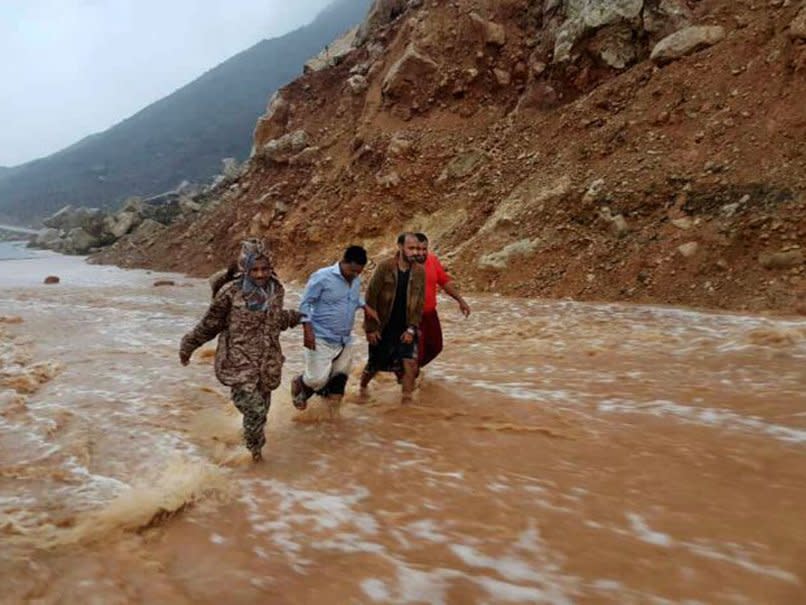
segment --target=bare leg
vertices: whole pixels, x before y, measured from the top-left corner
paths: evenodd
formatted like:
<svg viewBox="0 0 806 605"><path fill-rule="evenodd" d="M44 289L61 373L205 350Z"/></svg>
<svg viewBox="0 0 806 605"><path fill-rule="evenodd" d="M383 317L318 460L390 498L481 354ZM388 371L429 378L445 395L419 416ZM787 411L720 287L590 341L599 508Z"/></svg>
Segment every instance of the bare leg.
<svg viewBox="0 0 806 605"><path fill-rule="evenodd" d="M403 360L402 398L401 401L404 404L411 403L416 379L418 372L418 367L417 360Z"/></svg>

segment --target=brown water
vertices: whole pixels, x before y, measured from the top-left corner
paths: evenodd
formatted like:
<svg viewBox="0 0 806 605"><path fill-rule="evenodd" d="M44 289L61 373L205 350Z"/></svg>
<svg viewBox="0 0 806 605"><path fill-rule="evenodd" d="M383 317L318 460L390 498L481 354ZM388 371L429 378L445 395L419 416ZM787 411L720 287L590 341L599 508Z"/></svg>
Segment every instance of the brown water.
<svg viewBox="0 0 806 605"><path fill-rule="evenodd" d="M0 265L0 424L0 603L786 603L806 603L806 322L658 308L485 298L473 298L474 316L462 321L451 302L442 303L447 350L426 374L413 407L400 408L394 381L381 379L364 406L351 391L339 423L316 422L323 410L297 415L284 385L276 394L270 416L266 463L253 466L238 444L239 417L213 376L209 352L197 355L189 369L177 364L177 341L203 311L209 294L205 283L177 277L178 287L153 288L154 275L85 265L78 259L45 256ZM301 365L300 333L286 334L287 380ZM51 272L63 277L60 286L38 285Z"/></svg>

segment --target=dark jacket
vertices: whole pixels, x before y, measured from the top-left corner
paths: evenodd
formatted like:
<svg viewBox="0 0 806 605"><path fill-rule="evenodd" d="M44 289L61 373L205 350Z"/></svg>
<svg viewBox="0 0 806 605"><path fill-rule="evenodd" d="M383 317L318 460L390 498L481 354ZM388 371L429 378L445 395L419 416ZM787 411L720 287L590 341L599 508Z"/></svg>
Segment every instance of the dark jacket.
<svg viewBox="0 0 806 605"><path fill-rule="evenodd" d="M398 265L397 255L380 263L375 270L369 283L365 299L367 304L377 312L380 319L380 326L370 318L365 319L364 329L368 332L382 331L389 321L394 305L397 288ZM411 268L407 292L407 325L416 327L420 325L425 297L425 272L423 266L418 263L414 263Z"/></svg>

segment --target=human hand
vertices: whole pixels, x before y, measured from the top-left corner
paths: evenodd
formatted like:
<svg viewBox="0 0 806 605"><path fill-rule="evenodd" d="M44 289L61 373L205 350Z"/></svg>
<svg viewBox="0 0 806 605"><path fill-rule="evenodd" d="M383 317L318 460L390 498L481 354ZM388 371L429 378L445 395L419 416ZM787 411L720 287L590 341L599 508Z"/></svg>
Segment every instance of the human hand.
<svg viewBox="0 0 806 605"><path fill-rule="evenodd" d="M182 366L188 366L190 361L190 355L184 352L185 351L181 351L180 350L179 355L180 362Z"/></svg>
<svg viewBox="0 0 806 605"><path fill-rule="evenodd" d="M464 316L466 319L471 314L471 310L470 307L464 299L463 299L459 301L458 302L460 311Z"/></svg>
<svg viewBox="0 0 806 605"><path fill-rule="evenodd" d="M380 342L381 338L380 333L376 331L374 332L369 332L366 334L369 344L374 346L378 344Z"/></svg>
<svg viewBox="0 0 806 605"><path fill-rule="evenodd" d="M316 341L314 331L312 325L309 323L305 323L303 327L303 344L305 348L312 351L316 351Z"/></svg>
<svg viewBox="0 0 806 605"><path fill-rule="evenodd" d="M364 306L365 319L366 318L378 323L380 322L379 317L377 313L373 308L368 305Z"/></svg>
<svg viewBox="0 0 806 605"><path fill-rule="evenodd" d="M407 345L408 345L412 344L414 340L414 336L411 332L407 330L402 334L401 338L401 342Z"/></svg>

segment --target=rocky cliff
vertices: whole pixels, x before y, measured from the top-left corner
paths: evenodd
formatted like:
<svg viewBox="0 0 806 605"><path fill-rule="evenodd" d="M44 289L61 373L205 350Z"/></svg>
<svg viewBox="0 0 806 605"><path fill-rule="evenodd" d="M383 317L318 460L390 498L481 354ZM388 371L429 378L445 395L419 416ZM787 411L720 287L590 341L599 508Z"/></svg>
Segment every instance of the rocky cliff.
<svg viewBox="0 0 806 605"><path fill-rule="evenodd" d="M271 240L279 267L289 276L303 277L314 267L334 259L346 243L364 243L376 259L391 249L394 234L403 229L426 230L465 288L519 295L680 304L754 310L803 311L806 229L806 9L802 2L717 0L457 0L452 2L377 0L348 50L320 62L274 96L255 128L252 157L217 205L178 223L148 245L131 249L122 241L97 260L168 269L187 268L190 258L199 274L228 263L243 236L260 235Z"/></svg>

